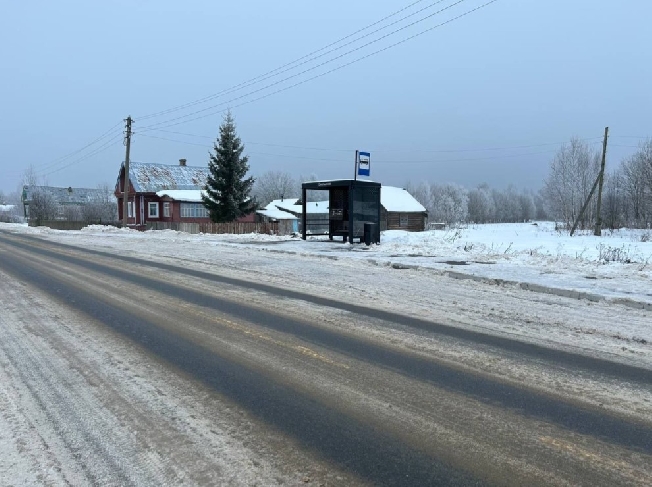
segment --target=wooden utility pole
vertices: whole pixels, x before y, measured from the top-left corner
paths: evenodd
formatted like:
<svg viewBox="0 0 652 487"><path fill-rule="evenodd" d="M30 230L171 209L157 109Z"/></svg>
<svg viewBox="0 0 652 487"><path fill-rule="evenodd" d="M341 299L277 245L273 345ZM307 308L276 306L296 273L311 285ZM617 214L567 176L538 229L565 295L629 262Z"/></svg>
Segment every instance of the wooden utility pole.
<svg viewBox="0 0 652 487"><path fill-rule="evenodd" d="M595 227L594 236L601 236L601 229L602 225L601 212L602 196L604 177L606 161L606 154L609 128L605 126L605 131L604 135L602 156L598 190L597 209L596 223Z"/></svg>
<svg viewBox="0 0 652 487"><path fill-rule="evenodd" d="M125 145L126 146L125 163L125 171L123 187L123 192L124 196L123 203L123 227L127 229L129 216L128 211L128 202L130 178L129 175L130 151L130 146L132 131L131 132L132 119L129 115L126 120Z"/></svg>

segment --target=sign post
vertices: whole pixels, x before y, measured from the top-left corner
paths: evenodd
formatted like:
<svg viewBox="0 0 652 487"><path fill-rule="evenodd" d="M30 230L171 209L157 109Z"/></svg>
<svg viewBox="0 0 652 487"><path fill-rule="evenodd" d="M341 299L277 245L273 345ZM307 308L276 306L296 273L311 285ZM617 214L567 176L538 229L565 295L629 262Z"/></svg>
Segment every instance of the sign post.
<svg viewBox="0 0 652 487"><path fill-rule="evenodd" d="M356 150L355 157L355 166L354 179L357 180L357 176L363 176L370 177L370 153Z"/></svg>

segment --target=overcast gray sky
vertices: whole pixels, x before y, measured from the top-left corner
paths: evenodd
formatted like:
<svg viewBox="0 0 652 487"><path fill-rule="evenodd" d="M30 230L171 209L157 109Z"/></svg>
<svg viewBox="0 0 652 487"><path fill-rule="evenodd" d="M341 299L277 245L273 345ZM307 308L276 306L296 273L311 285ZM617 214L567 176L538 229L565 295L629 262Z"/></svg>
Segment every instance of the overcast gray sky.
<svg viewBox="0 0 652 487"><path fill-rule="evenodd" d="M214 106L189 118L213 114L168 127L164 130L214 138L221 120L219 110L231 105L255 175L271 169L326 178L352 177L354 148L372 152L372 179L397 186L411 181L454 182L471 186L485 181L500 188L510 183L538 189L558 145L574 135L588 138L598 148L605 124L611 131L608 165L615 167L639 142L631 136L652 136L651 2L647 0L600 2L593 0L502 0L365 60L261 100L241 104L319 74L411 36L479 6L488 0L467 0L412 27L309 72L256 93L251 92L348 51L456 2L447 0L389 28L283 75L180 111L149 118L144 116L216 94L303 56L411 4L414 0L335 0L320 2L300 0L217 2L209 0L156 0L95 2L86 0L4 1L0 18L0 149L0 190L14 191L29 163L52 185L93 187L106 181L113 187L124 152L118 125L104 138L73 156L59 159L86 146L130 114L135 118L132 160L175 164L183 156L190 165L207 165L211 139L149 130L150 125ZM423 0L375 29L436 2Z"/></svg>

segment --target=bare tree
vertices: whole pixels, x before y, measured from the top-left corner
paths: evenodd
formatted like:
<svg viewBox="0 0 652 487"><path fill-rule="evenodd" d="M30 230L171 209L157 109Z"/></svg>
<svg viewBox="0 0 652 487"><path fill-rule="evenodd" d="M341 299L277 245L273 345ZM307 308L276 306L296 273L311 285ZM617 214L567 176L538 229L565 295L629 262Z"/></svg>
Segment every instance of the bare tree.
<svg viewBox="0 0 652 487"><path fill-rule="evenodd" d="M308 190L306 198L308 202L321 201L328 197L328 193L325 191L312 190ZM313 182L318 180L317 175L313 173L307 176L300 175L297 182L297 194L301 197L302 189L302 182Z"/></svg>
<svg viewBox="0 0 652 487"><path fill-rule="evenodd" d="M627 159L622 162L620 168L620 175L625 203L624 212L626 216L627 224L633 226L646 227L652 224L652 139L648 139L647 141L643 142L637 152Z"/></svg>
<svg viewBox="0 0 652 487"><path fill-rule="evenodd" d="M252 194L260 205L263 206L274 200L284 198L300 198L300 192L296 193L297 183L290 173L279 171L269 171L258 177L257 176L252 192Z"/></svg>
<svg viewBox="0 0 652 487"><path fill-rule="evenodd" d="M412 184L414 183L408 182L406 183L405 188L409 194L410 193L428 212L429 216L433 210L433 204L432 189L430 184L426 181L422 181L417 185Z"/></svg>
<svg viewBox="0 0 652 487"><path fill-rule="evenodd" d="M39 177L33 165L31 163L24 172L22 178L22 186L28 186L33 187L39 185Z"/></svg>
<svg viewBox="0 0 652 487"><path fill-rule="evenodd" d="M481 224L495 221L496 215L496 206L489 187L487 184L483 184L472 190L468 193L468 220L471 222Z"/></svg>
<svg viewBox="0 0 652 487"><path fill-rule="evenodd" d="M116 222L118 218L117 205L116 199L108 184L105 183L98 186L98 191L91 200L80 208L81 212L80 219L87 223L107 224Z"/></svg>
<svg viewBox="0 0 652 487"><path fill-rule="evenodd" d="M623 188L623 178L620 171L616 171L606 175L603 193L603 204L602 208L604 225L611 229L616 229L626 224L626 209Z"/></svg>
<svg viewBox="0 0 652 487"><path fill-rule="evenodd" d="M450 183L443 185L433 185L431 189L433 204L432 212L430 215L430 220L450 224L455 224L467 221L468 211L468 193L466 189L461 186Z"/></svg>
<svg viewBox="0 0 652 487"><path fill-rule="evenodd" d="M550 173L545 182L544 191L551 215L569 227L573 224L589 194L600 169L600 153L590 148L588 144L577 138L572 138L570 143L562 146L551 163ZM582 228L586 228L593 219L596 204L592 203L585 213L581 222Z"/></svg>
<svg viewBox="0 0 652 487"><path fill-rule="evenodd" d="M527 222L535 218L536 213L536 209L534 199L530 193L526 191L522 191L518 196L520 211L519 217L519 221L523 222Z"/></svg>
<svg viewBox="0 0 652 487"><path fill-rule="evenodd" d="M29 216L30 220L35 221L37 225L44 221L53 220L59 215L59 205L51 193L38 188L31 192L31 199L29 203Z"/></svg>

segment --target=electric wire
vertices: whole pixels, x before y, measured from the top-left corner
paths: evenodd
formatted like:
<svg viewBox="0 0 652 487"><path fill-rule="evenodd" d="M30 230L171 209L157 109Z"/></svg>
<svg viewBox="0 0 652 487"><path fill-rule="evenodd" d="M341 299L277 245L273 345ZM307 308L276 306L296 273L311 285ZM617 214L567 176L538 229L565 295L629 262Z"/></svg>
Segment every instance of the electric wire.
<svg viewBox="0 0 652 487"><path fill-rule="evenodd" d="M432 159L426 160L391 160L375 159L373 164L439 164L453 162L468 162L488 160L497 160L505 158L511 158L526 157L557 152L557 149L516 154L508 154L469 158L461 158L441 160ZM251 152L247 151L248 154L271 156L281 158L287 161L294 159L310 160L326 162L349 163L350 159L321 158L304 156L258 152ZM150 135L151 134L140 134L141 136L178 143L202 147L208 147L207 144L185 141ZM554 144L537 144L526 146L515 146L512 148L527 148L540 147ZM601 137L595 137L584 140L590 140L599 138ZM481 151L482 149L473 149L473 151ZM464 152L467 150L462 150L458 152Z"/></svg>
<svg viewBox="0 0 652 487"><path fill-rule="evenodd" d="M153 114L136 117L140 120L144 120L188 108L258 84L264 81L275 77L309 63L354 44L361 40L365 39L394 25L398 24L447 0L438 0L408 15L357 38L338 46L323 52L329 47L338 44L343 40L354 36L355 34L350 35L328 46L271 71L229 88L195 101ZM392 35L421 22L466 0L460 0L452 5L392 32L387 35ZM361 47L365 47L386 37L385 36L376 40ZM371 25L376 25L382 21L379 21ZM320 52L322 54L313 55ZM368 30L368 27L362 30ZM356 51L349 51L351 53Z"/></svg>
<svg viewBox="0 0 652 487"><path fill-rule="evenodd" d="M548 143L543 143L497 147L462 149L422 149L418 148L386 149L368 149L374 153L403 152L442 153L453 153L476 152L513 150L550 146L560 146L567 142L550 142ZM340 152L351 152L356 149L314 147L310 147L294 145L287 145L247 141L246 144L305 150L327 151ZM206 139L215 140L215 137L190 133L164 130L151 130L153 131ZM199 144L147 134L143 134L139 133L138 135L170 141L184 143L206 147L206 144ZM581 141L602 140L601 136L578 139Z"/></svg>
<svg viewBox="0 0 652 487"><path fill-rule="evenodd" d="M38 168L42 170L47 170L55 166L59 163L76 155L80 153L104 139L112 133L118 126L122 124L122 122L118 122L105 132L101 135L89 143L82 147L70 153L60 157L52 161L47 162L33 165L34 168Z"/></svg>
<svg viewBox="0 0 652 487"><path fill-rule="evenodd" d="M223 112L223 109L207 113L193 118L189 117L223 106L228 106L232 103L280 84L337 60L391 35L391 33L369 43L335 57L329 60L278 81L231 99L225 102L207 107L188 114L176 117L141 128L141 131L157 128L166 128L202 119ZM277 90L238 104L229 108L237 108L266 98L273 95L283 92L332 73L386 51L434 30L458 20L494 3L499 0L491 0L483 4L447 20L401 40L324 72ZM459 0L445 9L448 9L466 0ZM439 11L429 17L440 12Z"/></svg>
<svg viewBox="0 0 652 487"><path fill-rule="evenodd" d="M122 133L110 139L102 145L91 152L60 167L45 173L42 176L44 177L53 174L69 167L73 165L88 159L100 153L121 142L121 140L115 140L118 139L122 139Z"/></svg>

